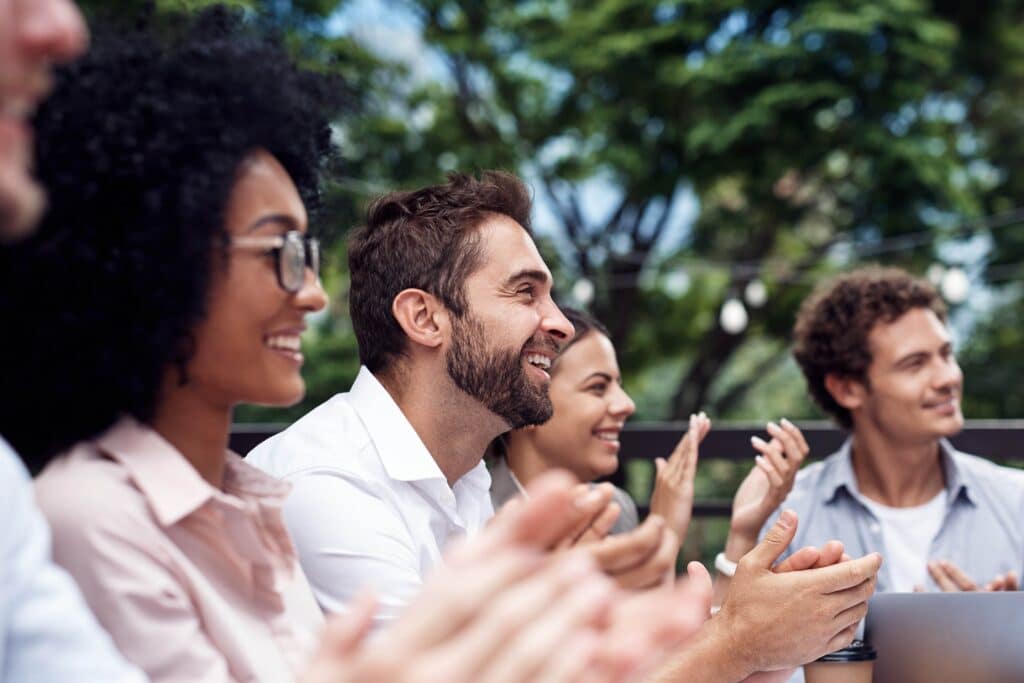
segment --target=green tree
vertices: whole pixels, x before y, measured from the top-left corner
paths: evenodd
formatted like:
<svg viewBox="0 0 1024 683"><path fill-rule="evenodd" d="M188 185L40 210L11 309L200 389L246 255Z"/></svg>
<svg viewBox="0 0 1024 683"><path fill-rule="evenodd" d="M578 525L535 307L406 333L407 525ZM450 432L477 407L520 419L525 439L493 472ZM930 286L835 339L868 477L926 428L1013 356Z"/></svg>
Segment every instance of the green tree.
<svg viewBox="0 0 1024 683"><path fill-rule="evenodd" d="M440 168L514 167L531 178L556 217L564 283L583 275L596 284L595 313L609 324L621 347L627 376L655 366L677 368L669 409L648 416L679 417L704 406L725 413L782 360L795 306L819 276L869 258L920 268L934 258L933 244L958 236L955 224L992 208L993 178L981 172L992 160L981 124L1007 129L1009 121L975 118L978 82L985 82L996 58L979 59L973 47L1016 41L1004 5L973 7L969 13L954 3L890 0L866 3L607 0L600 2L533 2L426 0L408 5L422 18L425 37L444 65L442 78L411 86L395 116L354 122L367 135L392 126L384 141L394 162L382 167L371 146L365 148L366 178L407 184L435 179ZM718 306L758 278L767 284L768 300L762 308L749 307L750 323L741 333L727 333L718 322ZM699 202L699 215L676 249L666 255L658 246L672 235L674 211L691 191ZM598 182L617 200L605 217L587 210L586 190ZM669 296L657 277L683 267L691 285L683 295ZM1001 73L1020 73L1018 47L997 51ZM891 237L909 234L916 249L894 252ZM744 354L747 373L737 372L732 361ZM915 241L923 230L933 231L924 244Z"/></svg>

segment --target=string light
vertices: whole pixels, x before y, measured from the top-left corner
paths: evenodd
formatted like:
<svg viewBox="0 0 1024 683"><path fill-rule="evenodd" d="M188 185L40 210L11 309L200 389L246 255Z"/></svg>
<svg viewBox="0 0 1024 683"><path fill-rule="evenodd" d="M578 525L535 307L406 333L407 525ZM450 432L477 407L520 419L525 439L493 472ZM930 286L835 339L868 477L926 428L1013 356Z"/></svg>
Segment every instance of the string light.
<svg viewBox="0 0 1024 683"><path fill-rule="evenodd" d="M742 302L737 297L731 297L723 303L719 317L719 322L724 331L733 335L738 334L745 330L749 322L749 316L747 311Z"/></svg>
<svg viewBox="0 0 1024 683"><path fill-rule="evenodd" d="M572 287L572 297L580 307L587 307L593 300L595 293L595 287L592 281L584 277L577 280Z"/></svg>
<svg viewBox="0 0 1024 683"><path fill-rule="evenodd" d="M970 281L967 275L963 269L959 267L951 267L945 271L941 279L940 290L944 298L949 302L954 304L958 304L966 301L970 291Z"/></svg>
<svg viewBox="0 0 1024 683"><path fill-rule="evenodd" d="M763 281L759 279L754 279L748 283L744 291L744 298L749 305L754 308L760 308L767 302L767 289Z"/></svg>

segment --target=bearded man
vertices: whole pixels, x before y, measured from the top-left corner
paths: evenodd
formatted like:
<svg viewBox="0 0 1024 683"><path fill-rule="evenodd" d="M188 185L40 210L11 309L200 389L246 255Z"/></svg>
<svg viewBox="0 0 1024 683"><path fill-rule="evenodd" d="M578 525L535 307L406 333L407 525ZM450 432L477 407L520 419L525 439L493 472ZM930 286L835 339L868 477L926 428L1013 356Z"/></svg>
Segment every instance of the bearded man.
<svg viewBox="0 0 1024 683"><path fill-rule="evenodd" d="M547 395L548 367L574 330L551 298L552 278L529 233L530 193L518 177L502 172L485 172L478 178L454 174L447 184L383 196L369 208L366 225L353 234L349 250L351 281L349 304L362 367L350 391L335 396L251 452L247 460L295 486L285 506L285 519L320 605L329 612L343 610L361 588L372 587L380 598L377 626L389 621L417 594L427 573L440 561L442 550L452 539L476 533L493 514L489 493L490 478L481 459L489 442L503 431L546 421L553 411Z"/></svg>

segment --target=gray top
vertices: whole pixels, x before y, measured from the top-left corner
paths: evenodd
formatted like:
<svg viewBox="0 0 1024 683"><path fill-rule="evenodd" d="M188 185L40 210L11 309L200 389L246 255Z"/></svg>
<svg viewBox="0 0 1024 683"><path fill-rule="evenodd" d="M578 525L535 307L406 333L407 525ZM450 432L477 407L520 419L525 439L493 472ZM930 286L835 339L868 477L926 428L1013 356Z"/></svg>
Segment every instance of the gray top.
<svg viewBox="0 0 1024 683"><path fill-rule="evenodd" d="M519 489L505 458L495 458L487 462L491 476L491 483L490 494L495 511L506 502L520 493ZM624 533L633 529L639 525L639 516L636 504L628 493L616 486L613 495L613 501L619 504L621 512L615 524L609 533L614 534Z"/></svg>
<svg viewBox="0 0 1024 683"><path fill-rule="evenodd" d="M1024 471L999 466L981 458L956 451L948 441L941 440L940 451L946 482L946 504L942 524L930 547L927 560L950 560L980 585L1010 570L1024 576ZM819 546L831 538L843 541L847 554L856 557L872 552L884 552L881 525L876 517L863 502L852 466L851 441L847 440L839 450L822 461L804 468L797 476L793 491L761 530L762 538L783 508L793 509L799 516L797 533L786 554L808 545ZM877 591L890 591L891 581L884 561L878 577ZM929 576L928 589L939 590Z"/></svg>

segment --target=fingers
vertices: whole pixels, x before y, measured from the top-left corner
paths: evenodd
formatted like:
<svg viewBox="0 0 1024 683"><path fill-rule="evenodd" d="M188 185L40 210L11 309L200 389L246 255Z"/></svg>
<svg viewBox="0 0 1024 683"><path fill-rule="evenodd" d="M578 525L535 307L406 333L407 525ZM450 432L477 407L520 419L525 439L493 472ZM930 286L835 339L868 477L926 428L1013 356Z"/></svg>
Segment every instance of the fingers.
<svg viewBox="0 0 1024 683"><path fill-rule="evenodd" d="M876 586L875 578L873 577L856 586L824 596L828 603L826 609L838 615L852 608L862 605L866 606L867 602L874 593Z"/></svg>
<svg viewBox="0 0 1024 683"><path fill-rule="evenodd" d="M950 561L932 561L927 564L929 573L942 592L953 592L974 591L978 590L978 585Z"/></svg>
<svg viewBox="0 0 1024 683"><path fill-rule="evenodd" d="M781 562L776 565L772 570L776 573L780 573L792 571L800 571L812 568L817 564L820 557L820 551L811 545L798 550Z"/></svg>
<svg viewBox="0 0 1024 683"><path fill-rule="evenodd" d="M336 616L329 619L323 631L320 647L321 655L326 656L338 656L345 657L351 655L362 644L369 633L377 605L375 597L371 593L363 592L348 607L347 612L342 616Z"/></svg>
<svg viewBox="0 0 1024 683"><path fill-rule="evenodd" d="M483 649L493 653L489 660L482 661L484 668L477 680L484 680L496 683L516 683L520 681L532 681L547 660L561 649L563 643L582 627L595 626L610 607L614 593L612 584L602 577L595 575L571 585L562 585L563 597L546 590L537 591L534 595L515 596L514 606L507 608L500 621L510 618L516 625L515 631L504 628L493 629L494 635L503 635L498 641L492 638Z"/></svg>
<svg viewBox="0 0 1024 683"><path fill-rule="evenodd" d="M445 566L432 576L416 599L403 612L401 617L391 629L395 642L416 650L439 643L451 636L476 617L492 598L536 571L546 557L539 553L513 548L496 550L486 557L479 558L462 566L454 565ZM575 559L576 564L590 565L585 559Z"/></svg>
<svg viewBox="0 0 1024 683"><path fill-rule="evenodd" d="M586 546L586 550L593 556L597 563L606 573L617 574L637 566L644 562L653 555L660 547L665 526L664 520L656 515L650 515L640 526L629 532L608 537L598 543Z"/></svg>
<svg viewBox="0 0 1024 683"><path fill-rule="evenodd" d="M612 586L608 580L595 572L592 561L578 553L571 553L547 564L543 570L517 583L504 585L500 590L477 601L474 612L464 628L444 644L431 664L440 672L446 673L437 680L498 680L499 673L503 680L528 680L536 664L523 660L521 669L507 657L514 652L516 657L525 657L527 653L522 652L523 639L533 638L541 628L545 637L566 638L568 633L595 623L608 608L612 593ZM551 643L534 643L540 657L544 657L553 652ZM484 668L491 672L489 678L481 675Z"/></svg>
<svg viewBox="0 0 1024 683"><path fill-rule="evenodd" d="M874 579L882 563L881 555L877 553L872 553L863 557L820 569L812 570L824 576L822 584L825 593L834 593L859 586L869 579Z"/></svg>
<svg viewBox="0 0 1024 683"><path fill-rule="evenodd" d="M591 524L590 526L579 539L580 542L594 542L602 540L610 533L621 513L621 506L616 502L609 502L605 508Z"/></svg>
<svg viewBox="0 0 1024 683"><path fill-rule="evenodd" d="M769 443L754 435L751 439L751 444L761 454L755 457L755 463L768 477L773 488L780 489L785 486L785 476L790 467L783 455L781 445L775 438Z"/></svg>
<svg viewBox="0 0 1024 683"><path fill-rule="evenodd" d="M579 541L602 515L611 502L614 490L611 485L606 483L594 486L580 485L577 490L570 519L557 525L562 531L561 537L556 541L555 546L563 548L568 547Z"/></svg>
<svg viewBox="0 0 1024 683"><path fill-rule="evenodd" d="M788 459L794 467L799 467L810 451L809 447L801 431L788 420L782 419L779 425L772 422L767 423L767 430L771 436L781 442Z"/></svg>
<svg viewBox="0 0 1024 683"><path fill-rule="evenodd" d="M1017 572L1013 571L1009 571L1004 577L1004 589L1008 591L1015 591L1019 590L1020 581Z"/></svg>
<svg viewBox="0 0 1024 683"><path fill-rule="evenodd" d="M671 530L666 528L661 535L661 542L652 555L630 569L614 574L614 578L619 586L626 589L639 590L652 588L665 583L669 576L673 576L676 558L678 554L679 544L675 535Z"/></svg>
<svg viewBox="0 0 1024 683"><path fill-rule="evenodd" d="M764 539L740 560L739 564L754 569L769 570L793 540L796 532L798 521L796 513L791 510L784 510L779 518L766 534Z"/></svg>
<svg viewBox="0 0 1024 683"><path fill-rule="evenodd" d="M849 646L853 641L856 635L858 624L855 623L836 634L829 642L826 651L826 653L842 649Z"/></svg>
<svg viewBox="0 0 1024 683"><path fill-rule="evenodd" d="M813 566L818 567L825 567L833 565L843 561L852 559L844 553L844 547L841 541L835 540L829 540L821 547L819 561Z"/></svg>
<svg viewBox="0 0 1024 683"><path fill-rule="evenodd" d="M572 477L567 472L552 470L536 478L527 488L527 499L516 499L514 504L504 506L485 531L477 537L468 550L476 556L485 557L494 548L510 543L541 549L548 549L565 536L578 521Z"/></svg>
<svg viewBox="0 0 1024 683"><path fill-rule="evenodd" d="M868 611L868 603L864 601L853 606L841 612L836 616L835 621L837 628L844 629L852 626L856 627L866 616Z"/></svg>
<svg viewBox="0 0 1024 683"><path fill-rule="evenodd" d="M538 683L562 683L569 681L585 680L585 673L589 665L597 654L601 641L597 633L591 631L575 634L564 648L559 649L554 658L549 664L543 667L534 680Z"/></svg>
<svg viewBox="0 0 1024 683"><path fill-rule="evenodd" d="M809 454L810 448L801 430L786 418L782 418L780 421L780 425L791 434L797 441L801 451L804 453L805 457Z"/></svg>

